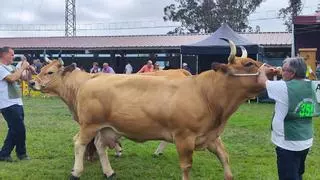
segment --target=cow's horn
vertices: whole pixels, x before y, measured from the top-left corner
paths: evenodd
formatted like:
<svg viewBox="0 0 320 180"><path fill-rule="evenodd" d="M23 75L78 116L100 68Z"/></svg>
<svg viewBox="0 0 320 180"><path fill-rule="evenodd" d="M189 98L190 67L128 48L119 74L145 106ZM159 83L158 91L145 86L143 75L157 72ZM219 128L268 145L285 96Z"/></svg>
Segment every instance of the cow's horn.
<svg viewBox="0 0 320 180"><path fill-rule="evenodd" d="M236 47L233 41L229 40L230 39L220 38L221 39L229 43L230 47L231 51L230 49L230 54L228 58L228 62L231 64L233 64L235 61L236 51Z"/></svg>
<svg viewBox="0 0 320 180"><path fill-rule="evenodd" d="M59 62L63 67L64 63L62 59L63 58L58 58Z"/></svg>
<svg viewBox="0 0 320 180"><path fill-rule="evenodd" d="M45 55L44 59L47 63L51 63L53 61L51 60L46 56Z"/></svg>
<svg viewBox="0 0 320 180"><path fill-rule="evenodd" d="M241 59L242 58L247 58L248 54L246 48L244 46L240 46L242 53Z"/></svg>

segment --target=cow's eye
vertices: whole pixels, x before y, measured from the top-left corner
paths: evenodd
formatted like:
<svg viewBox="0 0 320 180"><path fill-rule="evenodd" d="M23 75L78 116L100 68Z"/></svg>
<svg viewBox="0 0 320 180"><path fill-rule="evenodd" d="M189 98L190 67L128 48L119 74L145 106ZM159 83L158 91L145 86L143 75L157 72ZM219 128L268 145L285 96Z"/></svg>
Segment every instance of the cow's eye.
<svg viewBox="0 0 320 180"><path fill-rule="evenodd" d="M253 63L252 62L248 62L244 64L245 67L249 67L253 65Z"/></svg>
<svg viewBox="0 0 320 180"><path fill-rule="evenodd" d="M52 71L48 72L49 75L53 74L55 72L50 72Z"/></svg>

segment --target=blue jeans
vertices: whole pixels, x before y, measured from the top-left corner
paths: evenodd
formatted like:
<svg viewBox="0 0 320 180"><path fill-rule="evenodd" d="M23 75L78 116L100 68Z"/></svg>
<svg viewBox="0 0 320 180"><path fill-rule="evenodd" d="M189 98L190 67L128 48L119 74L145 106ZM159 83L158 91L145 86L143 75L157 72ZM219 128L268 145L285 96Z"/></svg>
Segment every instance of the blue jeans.
<svg viewBox="0 0 320 180"><path fill-rule="evenodd" d="M12 105L12 106L5 108L1 109L1 112L4 118L7 123L8 128L8 132L2 148L1 149L0 153L0 157L6 157L10 156L11 153L15 146L16 148L16 153L18 157L26 154L26 147L25 143L26 137L26 131L24 123L24 113L23 106L19 105Z"/></svg>
<svg viewBox="0 0 320 180"><path fill-rule="evenodd" d="M291 151L278 147L276 147L277 159L278 172L279 180L302 180L302 176L305 170L305 160L307 155L310 149L306 149L301 151Z"/></svg>

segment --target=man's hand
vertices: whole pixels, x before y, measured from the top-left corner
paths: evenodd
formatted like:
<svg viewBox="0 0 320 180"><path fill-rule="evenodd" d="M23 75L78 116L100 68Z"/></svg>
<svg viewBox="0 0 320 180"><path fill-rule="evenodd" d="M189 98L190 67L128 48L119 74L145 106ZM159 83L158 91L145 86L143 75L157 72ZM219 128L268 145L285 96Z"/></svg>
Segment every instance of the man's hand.
<svg viewBox="0 0 320 180"><path fill-rule="evenodd" d="M279 70L277 70L277 68L271 66L265 65L263 66L261 66L258 71L259 71L258 82L261 85L265 88L266 86L266 82L268 79L267 74L270 75L274 75L274 76L278 74Z"/></svg>
<svg viewBox="0 0 320 180"><path fill-rule="evenodd" d="M23 60L21 64L21 68L24 70L26 69L31 65L27 62L29 61Z"/></svg>
<svg viewBox="0 0 320 180"><path fill-rule="evenodd" d="M18 69L13 73L9 75L4 78L7 82L12 83L19 80L20 79L29 79L25 77L29 77L28 76L27 74L28 74L26 69L29 67L29 63L25 60L23 60L21 64L21 67ZM25 74L22 73L25 71Z"/></svg>
<svg viewBox="0 0 320 180"><path fill-rule="evenodd" d="M23 60L21 66L22 70L26 70L30 65L26 60Z"/></svg>
<svg viewBox="0 0 320 180"><path fill-rule="evenodd" d="M36 70L34 66L30 65L27 69L29 71L34 75L37 74Z"/></svg>
<svg viewBox="0 0 320 180"><path fill-rule="evenodd" d="M281 71L277 68L276 67L265 64L265 65L260 67L259 70L260 73L264 73L263 72L266 74L275 74L275 75L279 73L277 72Z"/></svg>
<svg viewBox="0 0 320 180"><path fill-rule="evenodd" d="M268 65L266 65L264 66L259 68L259 72L262 73L263 71L266 75L268 79L272 79L275 76L282 76L282 68L280 67L276 67Z"/></svg>

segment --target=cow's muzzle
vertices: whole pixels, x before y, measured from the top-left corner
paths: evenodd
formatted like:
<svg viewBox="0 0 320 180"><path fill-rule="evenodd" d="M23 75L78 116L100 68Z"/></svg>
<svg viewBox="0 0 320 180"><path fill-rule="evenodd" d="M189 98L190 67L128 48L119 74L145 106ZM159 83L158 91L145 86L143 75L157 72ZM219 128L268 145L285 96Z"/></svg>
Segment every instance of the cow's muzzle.
<svg viewBox="0 0 320 180"><path fill-rule="evenodd" d="M33 81L29 81L29 85L30 87L34 87L35 86L35 82Z"/></svg>
<svg viewBox="0 0 320 180"><path fill-rule="evenodd" d="M41 89L37 88L36 83L34 80L32 80L28 82L28 86L33 90L38 91Z"/></svg>

